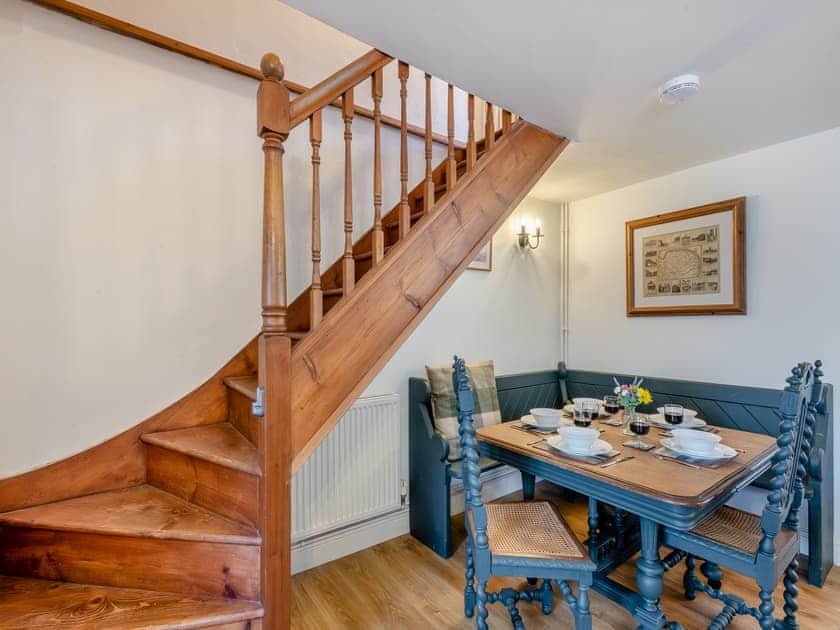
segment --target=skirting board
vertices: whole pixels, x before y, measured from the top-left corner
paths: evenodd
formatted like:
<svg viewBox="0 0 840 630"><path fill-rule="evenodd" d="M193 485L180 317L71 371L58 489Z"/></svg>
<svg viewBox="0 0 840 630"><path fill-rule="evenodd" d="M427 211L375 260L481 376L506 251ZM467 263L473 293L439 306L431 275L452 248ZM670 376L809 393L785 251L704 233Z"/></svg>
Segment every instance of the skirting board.
<svg viewBox="0 0 840 630"><path fill-rule="evenodd" d="M305 541L292 545L292 575L351 554L407 533L409 529L409 512L407 507L396 512L389 514Z"/></svg>
<svg viewBox="0 0 840 630"><path fill-rule="evenodd" d="M408 506L398 511L299 543L292 546L292 575L354 553L399 536L409 534L409 510ZM509 467L502 467L482 475L483 495L486 500L492 500L521 489L521 476L517 470ZM463 486L458 480L452 484L452 514L463 513L464 499Z"/></svg>

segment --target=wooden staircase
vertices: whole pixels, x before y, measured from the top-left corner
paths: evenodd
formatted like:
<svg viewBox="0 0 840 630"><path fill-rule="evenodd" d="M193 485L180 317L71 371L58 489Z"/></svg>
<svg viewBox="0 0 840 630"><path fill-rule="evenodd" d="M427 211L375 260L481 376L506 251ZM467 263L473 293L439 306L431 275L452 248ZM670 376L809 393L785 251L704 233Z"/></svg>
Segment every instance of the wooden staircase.
<svg viewBox="0 0 840 630"><path fill-rule="evenodd" d="M425 177L415 188L408 190L406 98L408 66L400 61L397 71L401 84L401 199L389 212L382 213L380 131L383 69L393 60L375 49L292 100L278 58L266 55L258 98L258 128L265 154L262 332L204 385L163 411L105 443L56 464L0 482L0 628L208 628L231 630L290 627L290 476L308 456L565 147L567 141L502 111L497 130L493 106L487 103L484 139L475 139L475 97L468 98L468 138L465 146L454 143L453 87L449 86L447 157L435 167L432 163L431 78L426 74ZM312 168L312 284L289 304L286 297L283 143L294 127L308 121ZM341 107L345 125L344 253L325 272L321 270L319 177L322 109L331 106ZM353 243L352 164L353 88L369 79L374 103L373 227Z"/></svg>

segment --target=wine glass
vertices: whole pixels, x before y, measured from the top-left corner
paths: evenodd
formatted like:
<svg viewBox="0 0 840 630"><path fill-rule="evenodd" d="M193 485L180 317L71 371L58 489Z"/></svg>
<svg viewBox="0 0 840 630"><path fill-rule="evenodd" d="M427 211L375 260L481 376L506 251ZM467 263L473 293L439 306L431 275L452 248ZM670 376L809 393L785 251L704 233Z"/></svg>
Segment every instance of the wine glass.
<svg viewBox="0 0 840 630"><path fill-rule="evenodd" d="M612 415L618 412L620 408L619 397L614 395L606 395L603 400L604 408L606 413Z"/></svg>
<svg viewBox="0 0 840 630"><path fill-rule="evenodd" d="M639 414L630 424L629 427L632 433L637 436L635 441L631 441L627 445L635 448L644 449L648 449L652 446L641 438L650 432L650 425L647 419L643 415Z"/></svg>
<svg viewBox="0 0 840 630"><path fill-rule="evenodd" d="M678 425L683 422L684 410L683 406L679 404L668 403L663 406L663 413L665 421L669 424L674 425Z"/></svg>
<svg viewBox="0 0 840 630"><path fill-rule="evenodd" d="M593 418L592 405L591 401L577 401L574 413L574 425L581 427L590 427Z"/></svg>

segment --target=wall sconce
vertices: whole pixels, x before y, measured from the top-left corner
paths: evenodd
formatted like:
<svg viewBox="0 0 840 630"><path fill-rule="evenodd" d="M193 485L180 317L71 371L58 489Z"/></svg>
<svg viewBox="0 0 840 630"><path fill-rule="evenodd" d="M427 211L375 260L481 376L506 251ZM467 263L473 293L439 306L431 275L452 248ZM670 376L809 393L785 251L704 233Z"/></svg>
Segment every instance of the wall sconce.
<svg viewBox="0 0 840 630"><path fill-rule="evenodd" d="M519 247L523 249L527 246L531 249L537 249L541 240L545 235L541 231L541 227L539 221L536 221L535 234L531 234L528 229L525 222L522 223L520 232L517 234Z"/></svg>

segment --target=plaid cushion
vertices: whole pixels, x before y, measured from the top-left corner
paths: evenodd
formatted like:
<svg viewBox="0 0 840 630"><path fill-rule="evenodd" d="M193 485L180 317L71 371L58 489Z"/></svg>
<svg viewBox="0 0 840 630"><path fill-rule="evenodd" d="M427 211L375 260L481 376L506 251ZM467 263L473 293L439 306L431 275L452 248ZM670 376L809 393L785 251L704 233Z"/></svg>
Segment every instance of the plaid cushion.
<svg viewBox="0 0 840 630"><path fill-rule="evenodd" d="M427 376L430 384L433 418L436 429L442 433L449 443L449 461L460 460L460 441L456 400L452 379L452 366L443 366L426 366ZM467 372L474 399L474 407L473 418L476 428L500 423L502 421L494 372L493 361L467 364Z"/></svg>

